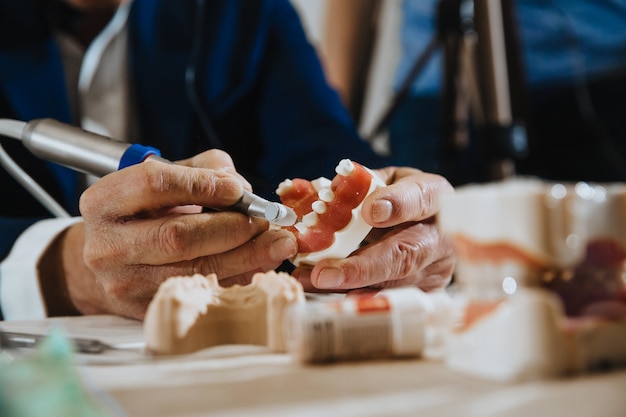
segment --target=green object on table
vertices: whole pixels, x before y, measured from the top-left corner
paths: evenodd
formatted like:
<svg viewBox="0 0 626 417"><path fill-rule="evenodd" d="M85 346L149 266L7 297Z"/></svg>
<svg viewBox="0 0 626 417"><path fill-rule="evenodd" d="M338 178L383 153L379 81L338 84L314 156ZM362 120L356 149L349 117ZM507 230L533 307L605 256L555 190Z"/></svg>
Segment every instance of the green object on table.
<svg viewBox="0 0 626 417"><path fill-rule="evenodd" d="M112 416L111 412L86 389L75 365L73 346L60 329L52 329L47 337L30 356L14 359L9 351L0 351L0 417L99 417Z"/></svg>

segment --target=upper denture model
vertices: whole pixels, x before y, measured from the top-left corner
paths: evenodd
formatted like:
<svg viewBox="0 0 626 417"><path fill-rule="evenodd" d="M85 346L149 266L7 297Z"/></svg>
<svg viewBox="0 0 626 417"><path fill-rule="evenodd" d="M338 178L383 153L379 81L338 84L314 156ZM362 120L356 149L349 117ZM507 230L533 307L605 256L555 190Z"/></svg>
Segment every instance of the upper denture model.
<svg viewBox="0 0 626 417"><path fill-rule="evenodd" d="M294 265L309 264L313 265L324 259L341 259L346 257L358 248L372 227L364 221L361 215L361 209L364 199L376 189L386 185L374 172L362 165L347 159L340 161L335 170L337 174L332 181L323 177L310 181L302 179L288 179L280 183L276 191L282 203L294 209L300 221L288 228L295 233L298 244L298 253L291 261Z"/></svg>

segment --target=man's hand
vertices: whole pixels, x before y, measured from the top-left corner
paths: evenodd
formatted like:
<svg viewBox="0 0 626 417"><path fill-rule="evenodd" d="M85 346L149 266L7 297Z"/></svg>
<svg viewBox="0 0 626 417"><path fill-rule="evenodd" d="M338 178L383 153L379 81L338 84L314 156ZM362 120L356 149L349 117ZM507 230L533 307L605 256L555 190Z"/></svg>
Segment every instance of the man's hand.
<svg viewBox="0 0 626 417"><path fill-rule="evenodd" d="M72 226L50 249L59 253L63 262L57 263L57 279L65 283L65 303L70 302L79 313L88 314L109 313L142 319L149 303L161 282L170 276L215 273L226 285L247 280L256 271L275 269L284 260L296 254L296 238L286 230L268 229L268 222L235 212L207 211L201 207L220 209L232 205L241 197L244 187L249 188L247 182L237 175L229 156L222 152L213 150L175 165L148 161L105 176L82 195L80 205L83 222Z"/></svg>
<svg viewBox="0 0 626 417"><path fill-rule="evenodd" d="M435 217L438 211L438 195L454 191L452 187L442 176L422 172L416 169L389 167L376 172L390 185L375 190L363 203L362 216L374 228L366 240L366 244L345 259L320 261L315 267L303 266L296 269L293 273L307 290L348 290L360 288L385 288L398 286L415 285L425 290L445 287L450 281L455 263L455 259L451 243L441 235L435 222Z"/></svg>

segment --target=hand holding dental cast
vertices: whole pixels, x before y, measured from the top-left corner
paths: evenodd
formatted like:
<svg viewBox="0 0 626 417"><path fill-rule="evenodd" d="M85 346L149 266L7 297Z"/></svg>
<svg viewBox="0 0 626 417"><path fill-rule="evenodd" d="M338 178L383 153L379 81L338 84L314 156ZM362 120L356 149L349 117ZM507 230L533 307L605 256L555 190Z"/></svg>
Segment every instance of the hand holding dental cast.
<svg viewBox="0 0 626 417"><path fill-rule="evenodd" d="M444 287L450 280L455 261L452 247L446 237L440 234L435 222L439 196L453 191L451 185L442 177L411 168L390 167L379 170L370 170L353 161L343 159L336 168L337 176L331 181L322 177L310 182L302 179L285 180L276 191L285 205L293 208L300 220L293 228L298 240L298 255L290 260L298 267L291 273L301 281L306 291L329 290L342 291L366 287L383 288L415 285L424 290Z"/></svg>

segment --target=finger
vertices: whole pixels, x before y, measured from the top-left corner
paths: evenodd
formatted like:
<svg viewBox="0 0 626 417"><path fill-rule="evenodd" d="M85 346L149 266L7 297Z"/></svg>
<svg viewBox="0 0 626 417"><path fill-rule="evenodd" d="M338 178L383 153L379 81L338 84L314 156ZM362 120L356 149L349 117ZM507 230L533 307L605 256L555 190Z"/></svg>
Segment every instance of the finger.
<svg viewBox="0 0 626 417"><path fill-rule="evenodd" d="M316 288L311 282L311 275L313 268L312 266L305 265L296 268L292 271L291 275L301 284L305 292L323 292L324 290Z"/></svg>
<svg viewBox="0 0 626 417"><path fill-rule="evenodd" d="M218 213L174 214L155 219L140 219L127 222L122 226L110 226L108 232L96 237L87 236L99 240L99 244L86 247L84 257L89 260L91 266L99 269L105 267L107 263L130 265L163 265L226 252L242 245L267 229L267 222L251 218L239 213L231 212L216 212ZM102 250L102 244L106 245L106 250Z"/></svg>
<svg viewBox="0 0 626 417"><path fill-rule="evenodd" d="M190 167L200 167L214 169L223 169L226 171L236 172L234 164L229 154L219 149L212 149L209 150L193 156L193 157L177 161L175 162L178 164Z"/></svg>
<svg viewBox="0 0 626 417"><path fill-rule="evenodd" d="M148 161L105 176L81 195L80 208L84 217L102 217L113 219L136 215L143 212L184 205L197 205L206 207L221 208L233 205L243 194L243 184L234 176L224 172L206 169L192 168L153 161Z"/></svg>
<svg viewBox="0 0 626 417"><path fill-rule="evenodd" d="M407 222L424 220L433 216L439 211L439 196L444 193L451 193L453 189L449 182L441 176L424 172L410 168L396 168L390 167L376 172L391 185L377 189L365 199L362 209L362 216L368 224L379 228L393 226Z"/></svg>
<svg viewBox="0 0 626 417"><path fill-rule="evenodd" d="M187 159L178 161L175 163L189 167L210 168L208 169L220 170L237 176L244 184L246 188L251 189L251 186L246 179L237 172L234 164L229 154L221 150L215 149L211 149Z"/></svg>
<svg viewBox="0 0 626 417"><path fill-rule="evenodd" d="M296 279L302 286L304 291L308 293L324 294L333 293L340 293L347 292L347 290L345 291L337 289L326 289L318 288L313 285L311 281L311 274L313 270L313 266L306 265L302 265L293 270L290 275Z"/></svg>
<svg viewBox="0 0 626 417"><path fill-rule="evenodd" d="M419 285L425 278L426 267L442 259L448 259L450 276L452 272L454 255L451 246L447 240L439 234L434 224L424 223L417 223L409 227L395 231L393 235L362 248L349 257L343 260L326 260L317 264L311 273L311 282L315 287L325 289L353 289L371 286L388 287L410 282L414 285Z"/></svg>
<svg viewBox="0 0 626 417"><path fill-rule="evenodd" d="M225 279L229 277L252 271L275 269L285 260L297 254L297 243L295 237L292 233L282 229L271 229L254 238L245 244L218 256L209 256L196 260L196 270L203 274L215 273L219 279Z"/></svg>

